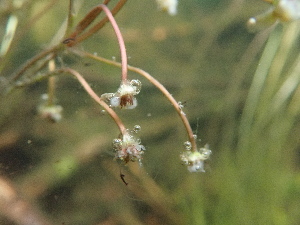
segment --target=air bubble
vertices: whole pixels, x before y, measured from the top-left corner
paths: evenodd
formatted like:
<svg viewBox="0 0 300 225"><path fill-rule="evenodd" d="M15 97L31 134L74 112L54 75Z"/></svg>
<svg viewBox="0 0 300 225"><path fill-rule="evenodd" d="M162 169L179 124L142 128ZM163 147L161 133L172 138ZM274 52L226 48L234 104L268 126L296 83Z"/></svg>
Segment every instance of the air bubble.
<svg viewBox="0 0 300 225"><path fill-rule="evenodd" d="M135 125L133 129L134 132L137 133L141 130L141 126L139 125Z"/></svg>
<svg viewBox="0 0 300 225"><path fill-rule="evenodd" d="M187 141L185 143L184 141L185 150L189 151L190 149L191 151L192 146L191 142Z"/></svg>
<svg viewBox="0 0 300 225"><path fill-rule="evenodd" d="M135 138L135 140L137 144L141 144L141 139L139 138Z"/></svg>
<svg viewBox="0 0 300 225"><path fill-rule="evenodd" d="M119 150L122 144L122 140L120 139L114 139L113 142L113 146L114 150Z"/></svg>
<svg viewBox="0 0 300 225"><path fill-rule="evenodd" d="M135 89L135 94L138 94L140 92L142 84L141 83L139 80L135 79L136 80L131 80L130 83Z"/></svg>
<svg viewBox="0 0 300 225"><path fill-rule="evenodd" d="M140 167L143 167L143 164L141 159L138 159L138 163Z"/></svg>
<svg viewBox="0 0 300 225"><path fill-rule="evenodd" d="M195 134L194 133L193 137L196 141L197 138L197 135Z"/></svg>
<svg viewBox="0 0 300 225"><path fill-rule="evenodd" d="M208 159L211 154L211 150L207 149L205 149L202 153L203 157L206 159Z"/></svg>
<svg viewBox="0 0 300 225"><path fill-rule="evenodd" d="M106 110L101 110L101 114L106 114Z"/></svg>
<svg viewBox="0 0 300 225"><path fill-rule="evenodd" d="M212 152L208 147L209 147L207 144L203 147L205 148L200 148L200 152L201 154L204 159L208 159Z"/></svg>

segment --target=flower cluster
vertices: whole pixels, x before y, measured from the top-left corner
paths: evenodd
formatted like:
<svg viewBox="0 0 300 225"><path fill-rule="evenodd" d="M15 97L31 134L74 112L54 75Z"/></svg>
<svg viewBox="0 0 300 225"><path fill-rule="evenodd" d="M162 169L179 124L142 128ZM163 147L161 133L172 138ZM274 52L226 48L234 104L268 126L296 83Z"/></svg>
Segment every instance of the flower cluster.
<svg viewBox="0 0 300 225"><path fill-rule="evenodd" d="M270 0L266 1L269 2L272 6L268 11L263 14L250 18L248 22L248 26L251 30L255 30L267 27L272 25L278 22L291 22L300 19L300 0Z"/></svg>
<svg viewBox="0 0 300 225"><path fill-rule="evenodd" d="M124 134L123 133L122 138L114 139L113 142L113 148L116 153L115 158L119 159L125 162L133 161L133 162L138 160L139 162L142 158L142 154L144 154L145 147L141 144L141 140L134 135L134 131L126 130Z"/></svg>
<svg viewBox="0 0 300 225"><path fill-rule="evenodd" d="M158 5L159 9L163 11L167 11L170 15L176 15L177 11L177 9L178 1L176 0L156 0Z"/></svg>
<svg viewBox="0 0 300 225"><path fill-rule="evenodd" d="M48 101L48 96L49 95L46 94L42 95L42 99L43 103L38 106L37 111L41 118L48 120L53 123L59 122L62 118L62 113L63 109L62 106L53 104L48 104L47 99Z"/></svg>
<svg viewBox="0 0 300 225"><path fill-rule="evenodd" d="M113 107L118 107L126 109L132 109L136 107L137 105L137 99L133 96L136 95L140 92L141 88L141 82L138 80L134 80L128 81L130 80L125 80L124 82L123 80L119 88L116 93L106 93L101 95L101 98L109 102L110 106Z"/></svg>
<svg viewBox="0 0 300 225"><path fill-rule="evenodd" d="M188 170L191 172L205 172L204 167L204 161L208 159L211 154L211 150L208 147L208 145L205 145L204 148L200 148L200 149L201 150L197 151L192 152L190 148L186 148L186 151L181 154L180 156L183 163L188 166Z"/></svg>

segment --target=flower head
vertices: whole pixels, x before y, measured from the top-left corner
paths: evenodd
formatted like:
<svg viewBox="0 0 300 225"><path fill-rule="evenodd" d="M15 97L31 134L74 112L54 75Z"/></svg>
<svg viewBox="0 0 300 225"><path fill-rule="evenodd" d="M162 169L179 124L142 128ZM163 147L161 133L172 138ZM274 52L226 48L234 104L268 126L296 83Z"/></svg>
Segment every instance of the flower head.
<svg viewBox="0 0 300 225"><path fill-rule="evenodd" d="M180 155L181 159L181 162L182 160L184 164L188 166L188 170L191 172L205 172L204 167L204 161L208 159L211 154L211 150L208 149L208 145L205 145L204 148L200 148L200 150L198 151L191 152L190 149L186 148L186 151L184 152Z"/></svg>
<svg viewBox="0 0 300 225"><path fill-rule="evenodd" d="M100 96L102 98L109 101L111 107L118 107L128 109L132 109L136 107L137 105L137 99L133 96L136 95L140 92L141 88L141 82L138 80L125 80L127 81L122 81L122 82L119 88L116 93L106 93Z"/></svg>
<svg viewBox="0 0 300 225"><path fill-rule="evenodd" d="M177 11L177 9L178 1L176 0L156 0L158 5L159 9L163 11L167 11L170 15L176 15Z"/></svg>
<svg viewBox="0 0 300 225"><path fill-rule="evenodd" d="M43 94L42 96L42 100L43 102L39 105L37 109L38 113L42 118L54 123L59 122L62 118L62 113L63 109L62 106L53 104L48 104L47 99L48 101L48 96L47 94Z"/></svg>
<svg viewBox="0 0 300 225"><path fill-rule="evenodd" d="M133 161L133 162L138 160L139 162L142 158L142 154L144 154L145 147L142 145L140 139L136 137L132 131L126 130L124 134L123 134L121 138L115 139L113 141L113 146L115 153L116 151L115 158L116 158L126 162Z"/></svg>
<svg viewBox="0 0 300 225"><path fill-rule="evenodd" d="M41 117L50 121L51 122L55 123L60 121L62 118L62 114L61 114L63 109L62 106L58 105L42 105L38 107L38 112Z"/></svg>

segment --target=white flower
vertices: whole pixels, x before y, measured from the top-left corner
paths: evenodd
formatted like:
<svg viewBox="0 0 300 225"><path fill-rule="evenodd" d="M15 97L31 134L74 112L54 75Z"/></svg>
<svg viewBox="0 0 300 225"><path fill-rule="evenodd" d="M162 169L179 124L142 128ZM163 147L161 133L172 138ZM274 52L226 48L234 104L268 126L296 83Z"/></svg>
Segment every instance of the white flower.
<svg viewBox="0 0 300 225"><path fill-rule="evenodd" d="M300 1L298 0L281 0L279 1L278 1L277 5L275 4L274 14L282 21L287 22L296 20L300 18Z"/></svg>
<svg viewBox="0 0 300 225"><path fill-rule="evenodd" d="M159 8L161 10L166 11L171 15L176 15L177 11L177 9L178 1L176 0L156 0Z"/></svg>
<svg viewBox="0 0 300 225"><path fill-rule="evenodd" d="M49 121L54 123L59 122L62 118L62 110L63 110L62 106L58 105L40 105L38 108L38 112L40 116L44 119L50 120Z"/></svg>
<svg viewBox="0 0 300 225"><path fill-rule="evenodd" d="M144 154L145 147L142 145L140 139L136 137L129 130L125 130L127 131L123 134L122 140L121 138L113 140L113 147L116 152L115 158L119 159L126 162L133 161L141 160L142 158L142 154Z"/></svg>
<svg viewBox="0 0 300 225"><path fill-rule="evenodd" d="M62 119L62 115L63 107L59 105L53 104L48 102L49 98L50 97L46 94L43 94L41 97L41 102L37 109L38 113L41 117L42 118L54 123L58 122Z"/></svg>
<svg viewBox="0 0 300 225"><path fill-rule="evenodd" d="M115 93L106 93L100 96L105 100L108 100L110 104L111 107L118 107L128 109L132 109L136 107L137 105L137 99L133 96L136 95L140 92L141 88L141 82L138 80L127 80L122 82L117 92Z"/></svg>
<svg viewBox="0 0 300 225"><path fill-rule="evenodd" d="M183 153L180 155L181 159L186 166L187 164L189 172L205 172L204 167L204 161L208 159L211 154L211 150L208 149L208 145L205 145L205 147L200 149L199 151L195 151L193 152L189 150L187 150Z"/></svg>

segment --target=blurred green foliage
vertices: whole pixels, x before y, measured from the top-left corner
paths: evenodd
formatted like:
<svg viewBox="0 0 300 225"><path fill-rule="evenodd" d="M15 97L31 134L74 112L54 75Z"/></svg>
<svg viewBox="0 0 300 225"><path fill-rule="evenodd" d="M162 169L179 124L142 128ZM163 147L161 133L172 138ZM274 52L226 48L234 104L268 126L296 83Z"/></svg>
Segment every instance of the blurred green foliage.
<svg viewBox="0 0 300 225"><path fill-rule="evenodd" d="M108 115L101 113L101 108L93 102L75 80L66 76L60 76L57 85L58 103L64 107L64 118L60 123L50 124L37 117L36 110L41 94L46 92L46 80L1 97L0 114L0 172L11 180L25 198L35 203L54 224L129 224L191 224L195 225L216 224L228 225L237 224L250 225L257 224L284 225L300 223L299 122L299 37L299 23L279 25L269 34L265 31L254 34L248 32L245 25L248 18L265 10L269 6L257 0L248 1L238 0L225 1L179 0L178 15L173 17L158 11L155 1L141 0L129 0L116 17L124 37L129 57L129 64L144 69L164 84L177 100L185 103L184 109L199 140L200 147L208 143L213 152L211 159L206 166L206 173L191 174L180 163L179 155L187 138L179 117L164 96L153 86L137 74L129 73L129 79L138 78L144 84L138 97L139 105L135 110L116 110L130 129L137 124L141 125L140 138L147 149L143 161L143 167L133 163L125 166L113 160L111 141L118 136L118 130ZM29 20L50 1L33 1L15 12L20 19L19 26L27 31L12 47L0 76L7 76L28 59L46 47L67 15L67 1L57 1L36 21ZM79 71L87 79L98 94L115 91L119 86L120 69L85 58L65 54L62 59L65 64ZM107 24L104 28L77 47L106 58L119 60L119 50L111 25ZM76 23L99 1L85 1L76 18ZM8 11L1 16L1 28L5 27ZM0 224L12 224L4 216L0 220ZM124 174L128 187L120 180L120 173Z"/></svg>

